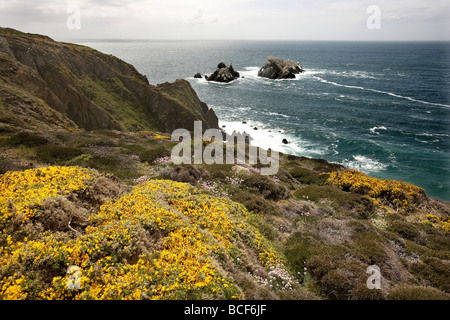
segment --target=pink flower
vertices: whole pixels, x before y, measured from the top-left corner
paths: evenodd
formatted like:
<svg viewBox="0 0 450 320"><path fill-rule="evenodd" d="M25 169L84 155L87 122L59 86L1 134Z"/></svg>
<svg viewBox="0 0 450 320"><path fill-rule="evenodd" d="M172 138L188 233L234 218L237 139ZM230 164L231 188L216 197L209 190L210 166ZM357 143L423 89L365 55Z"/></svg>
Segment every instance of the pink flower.
<svg viewBox="0 0 450 320"><path fill-rule="evenodd" d="M166 157L162 157L155 160L154 163L157 164L161 164L166 165L172 163L172 161L171 157L167 156Z"/></svg>

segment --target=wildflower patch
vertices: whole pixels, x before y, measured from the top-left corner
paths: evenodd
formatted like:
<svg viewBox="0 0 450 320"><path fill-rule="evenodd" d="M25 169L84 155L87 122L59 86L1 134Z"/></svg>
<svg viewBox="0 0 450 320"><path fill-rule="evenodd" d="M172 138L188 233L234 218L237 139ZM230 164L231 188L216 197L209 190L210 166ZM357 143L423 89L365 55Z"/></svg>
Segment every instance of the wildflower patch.
<svg viewBox="0 0 450 320"><path fill-rule="evenodd" d="M407 210L411 209L413 205L420 202L425 196L425 191L418 187L408 183L388 179L384 180L371 177L357 170L343 170L345 171L333 172L329 175L328 183L335 185L345 191L350 191L362 195L366 195L373 200L374 204L379 205L388 204L401 209Z"/></svg>
<svg viewBox="0 0 450 320"><path fill-rule="evenodd" d="M232 260L231 256L245 256L239 249L244 243L256 252L262 266L268 270L282 261L252 221L256 218L242 206L226 198L215 197L187 184L170 181L143 181L130 192L115 200L107 202L89 216L88 226L74 234L46 231L42 233L26 231L38 227L34 218L48 198L75 192L89 192L88 182L99 174L94 171L75 167L51 167L18 173L8 173L0 177L3 187L0 205L3 221L20 218L25 226L21 236L17 233L11 234L9 229L2 229L0 236L0 299L68 299L95 300L118 299L201 299L205 298L236 299L240 297L239 289L233 284L232 278L220 263ZM66 286L71 276L67 272L70 265L80 268L77 290L71 290Z"/></svg>

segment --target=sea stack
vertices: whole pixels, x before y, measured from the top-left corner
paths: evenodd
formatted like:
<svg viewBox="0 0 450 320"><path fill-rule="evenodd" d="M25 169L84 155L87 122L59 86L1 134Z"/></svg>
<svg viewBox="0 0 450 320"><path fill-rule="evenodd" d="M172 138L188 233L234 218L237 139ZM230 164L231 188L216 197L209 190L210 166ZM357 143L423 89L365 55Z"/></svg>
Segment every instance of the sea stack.
<svg viewBox="0 0 450 320"><path fill-rule="evenodd" d="M258 74L259 78L260 77L268 78L273 80L280 79L290 79L295 78L295 74L303 73L304 71L299 62L295 62L291 60L283 60L280 58L269 56L267 61L265 65L261 68Z"/></svg>
<svg viewBox="0 0 450 320"><path fill-rule="evenodd" d="M228 83L235 80L239 78L240 76L239 72L235 71L232 66L231 63L229 67L226 66L225 63L221 62L217 67L216 71L209 76L205 77L207 81L213 81L217 82Z"/></svg>

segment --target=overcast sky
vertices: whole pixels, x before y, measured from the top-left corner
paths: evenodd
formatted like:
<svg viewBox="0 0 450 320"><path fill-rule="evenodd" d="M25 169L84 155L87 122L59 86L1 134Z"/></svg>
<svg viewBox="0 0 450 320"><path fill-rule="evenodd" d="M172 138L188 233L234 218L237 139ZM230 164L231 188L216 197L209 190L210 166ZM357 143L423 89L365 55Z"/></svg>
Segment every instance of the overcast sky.
<svg viewBox="0 0 450 320"><path fill-rule="evenodd" d="M0 26L13 28L26 32L45 34L57 40L90 38L101 39L168 39L181 40L204 39L224 39L341 40L450 40L450 0L247 0L60 0L0 0ZM72 4L80 8L80 29L68 29L67 24L68 17L73 23L75 18L67 10ZM373 24L376 12L367 13L367 9L374 5L380 8L380 29L370 30L367 26L368 18Z"/></svg>

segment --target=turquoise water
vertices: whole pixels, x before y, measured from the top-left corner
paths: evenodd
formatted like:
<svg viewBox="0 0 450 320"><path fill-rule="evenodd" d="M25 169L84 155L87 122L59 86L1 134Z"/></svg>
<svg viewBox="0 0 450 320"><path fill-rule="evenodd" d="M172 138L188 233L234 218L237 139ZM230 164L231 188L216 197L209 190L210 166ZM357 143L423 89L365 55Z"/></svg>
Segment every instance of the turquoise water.
<svg viewBox="0 0 450 320"><path fill-rule="evenodd" d="M425 189L429 195L450 201L450 129L450 43L289 42L235 41L91 41L77 42L114 55L132 64L154 84L184 78L191 82L201 99L216 111L222 125L228 131L238 130L251 133L254 145L303 156L321 158L363 171L376 177L397 179L413 183ZM307 72L292 80L273 81L257 77L257 72L265 63L269 55L299 61ZM194 73L210 74L221 61L232 64L244 77L230 84L209 83L202 79L193 79ZM281 143L284 137L291 143L286 146ZM241 124L244 119L248 125Z"/></svg>

